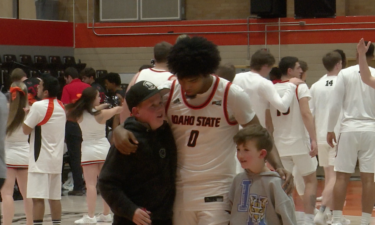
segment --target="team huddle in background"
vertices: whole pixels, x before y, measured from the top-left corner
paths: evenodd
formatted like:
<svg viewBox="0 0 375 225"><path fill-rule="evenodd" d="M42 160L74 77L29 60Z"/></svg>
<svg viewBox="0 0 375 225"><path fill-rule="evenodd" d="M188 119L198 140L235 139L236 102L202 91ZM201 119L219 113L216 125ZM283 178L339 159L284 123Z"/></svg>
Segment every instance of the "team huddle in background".
<svg viewBox="0 0 375 225"><path fill-rule="evenodd" d="M32 86L38 86L33 99L28 93L26 78L13 79L9 95L9 112L5 142L7 178L1 190L4 224L11 224L14 213L12 193L16 178L24 200L27 224L43 225L45 199L49 200L53 224L61 224L61 192L64 140L68 148L74 183L73 195L83 194L82 168L85 183L88 213L74 223L93 224L100 222L110 222L117 225L173 225L259 225L298 224L291 194L295 187L303 203L302 225L347 225L351 222L342 215L348 183L358 160L362 183L362 210L361 225L369 225L375 200L374 184L375 154L375 87L374 69L367 65L374 56L374 45L361 39L357 47L357 65L346 68L346 56L341 50L331 50L321 58L327 73L309 88L305 83L307 64L292 56L283 57L275 68L276 60L268 50L258 50L251 56L250 71L236 74L233 66L227 64L219 66L221 59L217 46L203 37L190 37L180 36L173 46L165 41L154 46L154 67L142 69L134 76L125 92L119 88L121 81L118 74L109 74L104 84L113 94L107 99L104 95L104 88L95 82L92 70L83 70L81 82L77 71L67 70L65 74L66 85L59 101L59 81L52 76L44 74L34 81ZM317 155L325 174L325 184L320 208L316 210L317 190L316 170L318 165ZM95 217L97 186L104 200L103 212Z"/></svg>

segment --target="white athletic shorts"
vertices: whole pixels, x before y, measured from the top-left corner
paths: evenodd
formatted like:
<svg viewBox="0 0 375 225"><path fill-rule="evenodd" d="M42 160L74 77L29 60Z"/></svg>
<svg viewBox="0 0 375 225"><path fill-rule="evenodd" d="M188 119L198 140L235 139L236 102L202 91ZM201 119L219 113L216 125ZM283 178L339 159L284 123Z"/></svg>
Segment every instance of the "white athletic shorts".
<svg viewBox="0 0 375 225"><path fill-rule="evenodd" d="M321 167L325 167L334 166L334 163L336 155L336 148L333 148L326 143L327 144L318 144L318 150L319 164Z"/></svg>
<svg viewBox="0 0 375 225"><path fill-rule="evenodd" d="M178 211L174 211L173 222L173 224L184 225L228 225L230 220L230 216L229 212L224 210L208 211L180 211L176 210Z"/></svg>
<svg viewBox="0 0 375 225"><path fill-rule="evenodd" d="M292 173L294 169L298 171L302 176L306 176L311 174L316 171L317 167L317 162L316 157L311 158L311 157L308 153L302 154L304 155L288 156L280 157L283 165L286 170Z"/></svg>
<svg viewBox="0 0 375 225"><path fill-rule="evenodd" d="M357 160L358 158L360 172L369 173L374 173L375 169L375 159L375 132L344 132L346 133L341 133L338 139L337 154L334 167L335 171L346 173L354 173Z"/></svg>
<svg viewBox="0 0 375 225"><path fill-rule="evenodd" d="M27 198L45 199L54 200L60 200L61 198L61 174L57 174L37 173L30 172L28 173L27 190Z"/></svg>

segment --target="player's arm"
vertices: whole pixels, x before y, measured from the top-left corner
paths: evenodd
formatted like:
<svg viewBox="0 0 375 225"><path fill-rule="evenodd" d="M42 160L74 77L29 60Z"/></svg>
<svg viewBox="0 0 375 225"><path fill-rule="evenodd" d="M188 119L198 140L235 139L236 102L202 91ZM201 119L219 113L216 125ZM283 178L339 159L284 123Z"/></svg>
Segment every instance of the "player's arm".
<svg viewBox="0 0 375 225"><path fill-rule="evenodd" d="M375 77L372 76L368 65L367 60L366 53L371 43L372 42L368 42L368 43L366 46L364 41L363 37L359 42L357 46L358 58L359 63L360 71L361 78L363 82L373 88L375 88Z"/></svg>
<svg viewBox="0 0 375 225"><path fill-rule="evenodd" d="M302 119L307 130L309 134L311 141L311 150L310 155L311 157L315 157L316 156L318 152L317 145L317 140L315 126L312 114L310 110L309 103L309 99L308 97L304 97L300 99L299 100L299 105L302 117Z"/></svg>
<svg viewBox="0 0 375 225"><path fill-rule="evenodd" d="M327 141L329 145L333 148L334 146L334 142L337 143L336 140L336 136L334 132L335 127L339 118L341 110L343 106L345 91L345 85L342 74L341 71L337 77L336 84L333 91L329 102L328 109L329 115L328 119L327 136Z"/></svg>
<svg viewBox="0 0 375 225"><path fill-rule="evenodd" d="M274 129L271 115L270 110L271 109L267 109L265 112L265 114L266 122L265 120L266 127L269 133L273 136Z"/></svg>
<svg viewBox="0 0 375 225"><path fill-rule="evenodd" d="M290 105L295 94L296 85L295 85L291 83L282 98L277 92L273 84L269 81L265 81L260 90L261 92L260 94L274 107L281 112L287 112Z"/></svg>

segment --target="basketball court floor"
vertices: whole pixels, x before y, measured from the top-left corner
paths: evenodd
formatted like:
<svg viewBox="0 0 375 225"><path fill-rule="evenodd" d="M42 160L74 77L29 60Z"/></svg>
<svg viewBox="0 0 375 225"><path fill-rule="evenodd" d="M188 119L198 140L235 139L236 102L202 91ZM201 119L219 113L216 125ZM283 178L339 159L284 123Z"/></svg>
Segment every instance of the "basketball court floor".
<svg viewBox="0 0 375 225"><path fill-rule="evenodd" d="M80 219L87 211L85 196L62 196L62 225L73 225L75 220ZM350 219L352 225L360 225L361 207L361 185L360 181L351 181L349 186L346 200L346 204L343 212L346 218ZM23 212L23 201L15 201L15 215L13 224L19 225L26 224L25 220L25 216ZM52 225L48 204L46 201L46 216L44 220L44 225ZM299 198L295 192L292 197L294 197L297 211L302 211L302 202ZM102 198L98 196L96 211L98 213L100 213L102 209ZM318 194L320 197L323 187L323 181L318 181ZM371 224L375 225L375 210L372 216L373 216ZM96 223L99 225L108 225L112 223ZM297 212L297 218L302 214Z"/></svg>

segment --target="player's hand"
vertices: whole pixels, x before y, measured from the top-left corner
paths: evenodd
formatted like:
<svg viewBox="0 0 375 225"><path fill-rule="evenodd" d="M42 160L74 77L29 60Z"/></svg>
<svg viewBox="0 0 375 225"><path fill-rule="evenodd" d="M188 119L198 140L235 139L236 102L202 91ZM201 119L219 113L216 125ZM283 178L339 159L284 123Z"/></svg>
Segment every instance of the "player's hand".
<svg viewBox="0 0 375 225"><path fill-rule="evenodd" d="M133 216L133 220L132 220L135 224L140 225L150 225L151 223L150 213L149 211L138 208L135 212Z"/></svg>
<svg viewBox="0 0 375 225"><path fill-rule="evenodd" d="M288 195L292 194L292 193L294 189L294 179L292 173L291 173L283 168L279 168L275 170L280 176L285 181L282 187Z"/></svg>
<svg viewBox="0 0 375 225"><path fill-rule="evenodd" d="M333 132L328 132L327 135L327 141L329 145L333 148L334 148L334 143L337 143L335 133Z"/></svg>
<svg viewBox="0 0 375 225"><path fill-rule="evenodd" d="M318 149L316 141L312 140L311 143L311 149L310 153L309 153L312 158L316 156L318 153Z"/></svg>
<svg viewBox="0 0 375 225"><path fill-rule="evenodd" d="M371 43L370 40L367 44L366 46L364 39L362 37L357 46L357 51L360 56L364 56L369 48L369 47Z"/></svg>
<svg viewBox="0 0 375 225"><path fill-rule="evenodd" d="M117 126L113 132L113 141L115 146L121 154L129 155L132 153L136 152L138 146L138 142L137 140L132 132L128 131L120 125L121 126Z"/></svg>
<svg viewBox="0 0 375 225"><path fill-rule="evenodd" d="M288 81L291 83L295 84L296 86L300 84L304 83L301 79L297 78L292 78Z"/></svg>

